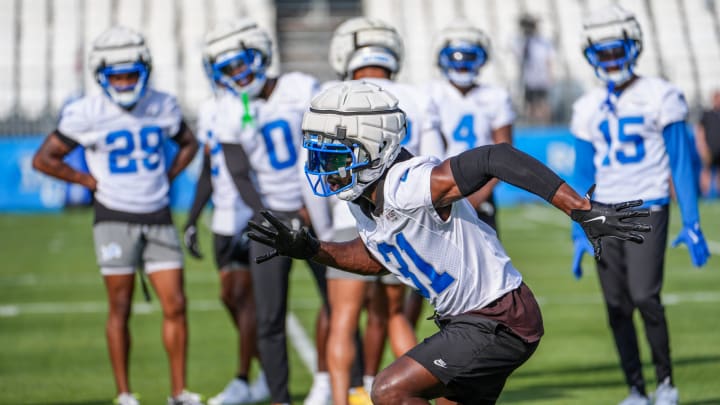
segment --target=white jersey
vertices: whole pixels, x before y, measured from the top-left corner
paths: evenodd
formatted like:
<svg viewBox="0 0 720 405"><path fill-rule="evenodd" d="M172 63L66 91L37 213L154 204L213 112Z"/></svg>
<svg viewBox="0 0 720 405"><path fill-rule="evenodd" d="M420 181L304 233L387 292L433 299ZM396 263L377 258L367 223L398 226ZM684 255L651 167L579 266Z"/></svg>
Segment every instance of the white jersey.
<svg viewBox="0 0 720 405"><path fill-rule="evenodd" d="M594 198L607 203L638 199L642 199L647 202L666 199L669 195L670 168L662 129L669 124L687 119L688 108L682 92L676 87L661 79L640 77L618 96L612 96L613 112L606 103L607 89L593 89L574 103L571 131L578 138L592 143L595 150L594 161L597 187Z"/></svg>
<svg viewBox="0 0 720 405"><path fill-rule="evenodd" d="M493 131L502 127L513 124L516 117L508 92L503 88L481 84L471 89L465 96L450 83L445 80L431 82L428 88L429 94L440 120L440 125L445 147L444 153L435 153L437 157L444 159L458 154L473 148L494 143L492 136Z"/></svg>
<svg viewBox="0 0 720 405"><path fill-rule="evenodd" d="M476 212L466 200L454 202L450 216L445 222L440 218L432 204L430 186L431 171L440 161L433 157L417 157L396 164L388 170L382 189L382 213L368 217L357 204L349 204L355 218L360 236L373 256L404 283L416 289L430 301L440 315L455 315L482 308L506 293L520 286L523 277L514 267L492 228L477 218Z"/></svg>
<svg viewBox="0 0 720 405"><path fill-rule="evenodd" d="M109 209L131 213L149 213L165 208L169 203L169 183L163 145L166 140L176 135L181 128L182 114L175 98L164 93L149 89L132 110L128 111L120 107L104 95L86 96L64 107L58 126L58 131L84 147L88 169L97 182L96 200Z"/></svg>
<svg viewBox="0 0 720 405"><path fill-rule="evenodd" d="M244 125L242 117L245 113L245 107L240 99L226 92L221 93L215 100L216 113L210 129L218 139L236 142L242 145L252 167L253 181L265 207L272 210L283 211L296 211L304 205L300 187L307 187L304 179L299 178L299 155L302 142L301 122L303 114L309 107L311 99L317 89L317 81L310 76L299 73L288 73L279 77L269 100L259 99L252 100L249 105L253 123Z"/></svg>
<svg viewBox="0 0 720 405"><path fill-rule="evenodd" d="M211 226L213 232L220 235L232 236L242 231L247 225L253 214L252 209L243 201L230 173L221 144L233 144L238 143L238 138L227 132L214 133L212 124L217 112L215 100L211 99L201 105L198 115L198 140L209 148L210 156L213 211Z"/></svg>

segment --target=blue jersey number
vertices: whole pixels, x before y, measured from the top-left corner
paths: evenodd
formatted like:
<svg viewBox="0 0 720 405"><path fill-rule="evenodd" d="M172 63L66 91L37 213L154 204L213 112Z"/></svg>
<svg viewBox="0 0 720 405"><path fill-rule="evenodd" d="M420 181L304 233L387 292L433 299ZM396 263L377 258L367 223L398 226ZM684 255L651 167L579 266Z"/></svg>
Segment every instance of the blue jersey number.
<svg viewBox="0 0 720 405"><path fill-rule="evenodd" d="M382 243L378 245L378 249L382 255L386 263L392 264L391 256L394 257L398 269L403 276L410 279L422 295L426 298L431 298L428 290L410 269L401 252L404 252L418 271L430 280L430 287L436 294L440 294L451 284L456 280L448 273L437 273L435 269L431 265L421 258L415 250L409 243L402 233L396 235L397 247L386 243Z"/></svg>
<svg viewBox="0 0 720 405"><path fill-rule="evenodd" d="M471 149L475 147L477 140L474 130L474 116L470 114L463 115L453 132L453 139L458 142L467 144L467 150Z"/></svg>
<svg viewBox="0 0 720 405"><path fill-rule="evenodd" d="M269 157L271 165L274 169L279 170L293 166L297 161L297 153L295 149L289 124L284 120L276 120L269 123L262 127L261 131ZM280 160L278 156L278 149L275 147L285 147L287 152L285 160ZM283 145L277 145L272 133L276 133L280 132Z"/></svg>
<svg viewBox="0 0 720 405"><path fill-rule="evenodd" d="M643 137L636 133L630 133L626 132L626 125L642 125L645 119L641 116L635 116L631 117L622 117L617 120L618 128L617 127L618 141L621 147L625 144L630 144L634 145L635 154L628 154L622 149L617 150L614 157L620 164L627 164L639 162L645 157L645 149ZM599 125L599 129L602 133L608 147L608 151L602 161L602 165L606 166L610 165L610 152L613 141L611 135L609 121L604 119Z"/></svg>
<svg viewBox="0 0 720 405"><path fill-rule="evenodd" d="M110 151L109 156L109 171L113 174L123 174L136 173L138 170L138 165L137 158L132 156L137 147L133 133L127 130L120 130L109 133L106 138L106 145L111 146L123 145ZM143 127L140 131L140 150L145 153L142 162L143 166L148 170L152 171L156 169L160 166L161 160L160 154L162 146L162 129L158 127L153 126L149 127Z"/></svg>

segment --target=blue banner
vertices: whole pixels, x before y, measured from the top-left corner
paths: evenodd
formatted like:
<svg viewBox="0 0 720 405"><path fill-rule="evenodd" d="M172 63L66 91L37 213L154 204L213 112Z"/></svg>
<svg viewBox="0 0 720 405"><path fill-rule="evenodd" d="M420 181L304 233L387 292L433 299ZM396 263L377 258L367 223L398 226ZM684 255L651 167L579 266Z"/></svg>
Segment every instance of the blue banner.
<svg viewBox="0 0 720 405"><path fill-rule="evenodd" d="M65 206L67 188L65 183L52 178L38 172L32 168L32 158L45 137L41 136L32 136L30 137L8 137L0 138L0 211L58 211Z"/></svg>
<svg viewBox="0 0 720 405"><path fill-rule="evenodd" d="M575 157L573 136L567 127L523 128L514 128L514 146L539 160L548 166L565 180L570 180L573 174ZM505 183L500 183L495 190L495 200L498 205L503 206L516 205L516 204L542 201L542 199L528 192Z"/></svg>

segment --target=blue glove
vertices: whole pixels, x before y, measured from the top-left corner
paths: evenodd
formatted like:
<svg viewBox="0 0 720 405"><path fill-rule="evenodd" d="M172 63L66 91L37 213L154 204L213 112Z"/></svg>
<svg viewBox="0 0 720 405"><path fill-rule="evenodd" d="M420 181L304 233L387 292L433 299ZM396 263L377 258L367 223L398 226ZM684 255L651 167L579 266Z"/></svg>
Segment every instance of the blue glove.
<svg viewBox="0 0 720 405"><path fill-rule="evenodd" d="M700 227L699 223L696 222L691 226L684 225L678 236L672 243L672 247L677 247L680 243L685 243L688 248L692 263L696 267L702 267L707 261L710 255L708 247Z"/></svg>
<svg viewBox="0 0 720 405"><path fill-rule="evenodd" d="M586 237L582 236L583 237L574 238L573 242L574 248L573 260L572 265L572 271L575 278L579 280L582 276L583 272L581 265L583 256L586 253L590 255L590 256L594 256L594 248Z"/></svg>

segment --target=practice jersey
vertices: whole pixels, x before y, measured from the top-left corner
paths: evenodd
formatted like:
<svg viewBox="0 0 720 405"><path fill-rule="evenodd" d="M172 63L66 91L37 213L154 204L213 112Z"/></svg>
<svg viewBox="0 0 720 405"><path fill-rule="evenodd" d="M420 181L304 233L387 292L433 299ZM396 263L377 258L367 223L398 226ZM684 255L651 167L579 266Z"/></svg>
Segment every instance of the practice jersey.
<svg viewBox="0 0 720 405"><path fill-rule="evenodd" d="M494 143L492 136L493 131L513 123L516 116L508 92L502 88L482 84L472 88L465 96L446 80L438 80L431 83L428 87L428 92L435 108L440 121L440 127L444 142L445 148L444 152L433 154L442 159L453 156L473 148Z"/></svg>
<svg viewBox="0 0 720 405"><path fill-rule="evenodd" d="M640 77L618 96L612 95L612 108L607 104L607 89L593 89L574 103L571 131L579 139L592 143L595 150L594 161L597 187L593 199L609 203L640 199L646 202L661 201L668 198L670 173L669 160L663 135L663 128L669 124L685 120L689 111L682 92L676 87L661 79Z"/></svg>
<svg viewBox="0 0 720 405"><path fill-rule="evenodd" d="M198 140L208 147L210 155L213 213L211 224L211 228L214 233L221 235L232 236L242 231L252 217L253 211L243 200L232 177L226 162L226 157L221 144L238 144L238 139L227 132L216 133L211 129L217 110L215 106L215 100L211 99L201 105L198 115Z"/></svg>
<svg viewBox="0 0 720 405"><path fill-rule="evenodd" d="M58 132L83 146L89 171L97 181L96 200L109 209L131 213L149 213L165 208L169 203L169 183L163 145L166 140L177 135L181 128L182 114L175 98L164 93L149 89L132 110L128 111L120 107L104 95L87 96L75 101L64 108L58 124Z"/></svg>
<svg viewBox="0 0 720 405"><path fill-rule="evenodd" d="M357 228L364 243L373 256L405 284L416 289L429 300L441 316L455 315L482 308L506 293L520 286L523 277L514 267L492 228L480 220L472 206L464 199L454 203L449 218L443 222L432 204L430 187L431 171L440 161L434 157L418 157L396 164L388 170L382 188L377 190L382 193L380 212L373 213L368 216L358 204L348 204L357 222Z"/></svg>
<svg viewBox="0 0 720 405"><path fill-rule="evenodd" d="M250 161L252 169L253 181L265 207L272 210L285 211L295 211L304 206L300 187L307 187L306 180L299 177L299 157L302 141L301 123L303 114L309 107L311 99L317 89L317 81L310 76L299 73L288 73L279 77L272 93L268 100L258 98L250 102L249 106L252 123L244 123L245 107L240 99L227 92L220 93L215 100L215 116L209 128L216 137L224 142L235 142L241 144Z"/></svg>

